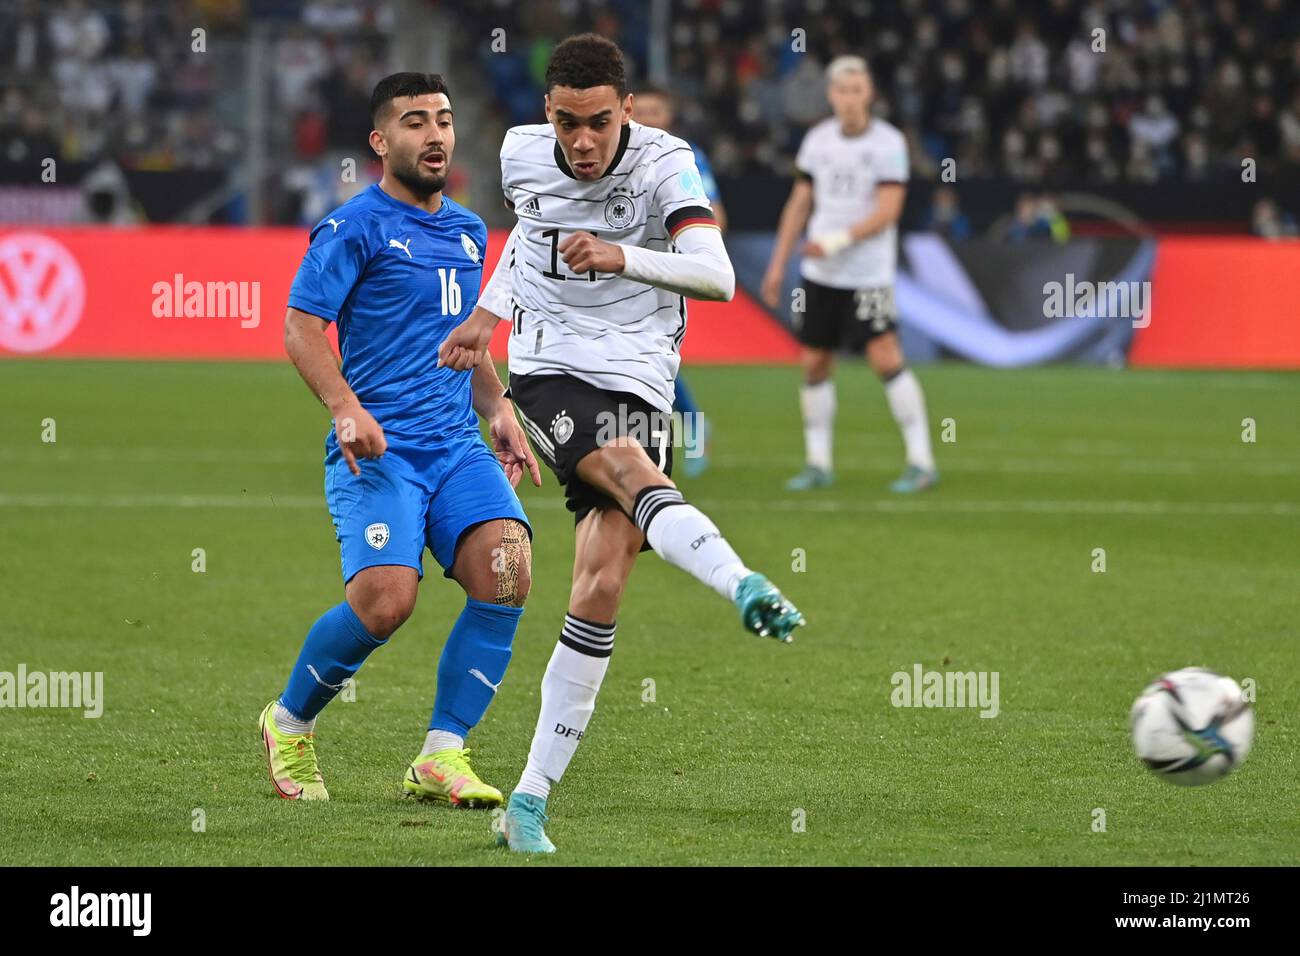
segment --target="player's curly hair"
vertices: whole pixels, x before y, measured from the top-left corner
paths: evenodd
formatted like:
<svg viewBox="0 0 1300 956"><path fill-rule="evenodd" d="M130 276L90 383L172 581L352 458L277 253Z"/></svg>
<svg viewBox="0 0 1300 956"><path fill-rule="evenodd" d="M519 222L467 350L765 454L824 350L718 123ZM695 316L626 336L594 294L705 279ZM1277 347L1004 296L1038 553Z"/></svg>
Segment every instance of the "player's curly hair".
<svg viewBox="0 0 1300 956"><path fill-rule="evenodd" d="M584 33L567 38L555 47L545 73L546 88L548 92L555 86L564 86L581 89L607 85L614 87L621 99L625 94L627 81L622 51L613 41L594 33Z"/></svg>
<svg viewBox="0 0 1300 956"><path fill-rule="evenodd" d="M392 100L399 97L412 97L437 93L450 95L442 75L434 73L398 72L381 79L373 91L370 103L371 120L377 127L380 116L389 106Z"/></svg>

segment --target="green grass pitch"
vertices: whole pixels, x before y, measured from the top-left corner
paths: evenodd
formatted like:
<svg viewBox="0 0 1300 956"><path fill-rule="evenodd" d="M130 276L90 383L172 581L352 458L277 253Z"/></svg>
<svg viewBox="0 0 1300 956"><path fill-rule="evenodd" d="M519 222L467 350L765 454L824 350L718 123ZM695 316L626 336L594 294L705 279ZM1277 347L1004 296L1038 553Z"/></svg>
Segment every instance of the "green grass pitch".
<svg viewBox="0 0 1300 956"><path fill-rule="evenodd" d="M1300 855L1300 824L1293 813L1300 706L1296 659L1300 516L1300 377L1293 374L1166 373L1067 367L1008 372L957 366L921 367L943 480L936 492L902 501L884 490L901 466L901 444L879 388L859 363L838 370L837 487L807 498L781 490L802 460L794 368L687 368L689 379L716 428L713 469L682 488L717 522L748 563L774 577L810 619L789 647L742 632L734 608L652 554L642 556L620 617L616 652L586 739L551 802L555 860L522 860L492 847L489 816L406 802L396 797L403 767L419 748L431 707L436 657L463 598L430 559L415 616L359 672L355 702L334 701L317 724L330 804L299 806L272 795L255 726L260 708L280 690L309 624L342 596L337 552L321 491L325 418L289 365L15 361L0 365L0 563L4 567L0 670L103 671L106 710L97 720L63 709L0 709L0 864L140 865L967 864L1290 864ZM1129 751L1127 708L1150 677L1184 665L1202 665L1257 683L1256 748L1242 769L1211 787L1181 790L1154 778ZM536 529L534 585L505 684L471 743L482 776L508 791L521 771L537 712L539 680L566 608L573 526L550 474L522 496ZM890 704L892 673L924 669L999 672L1000 714L987 720L971 709L897 709ZM42 442L43 419L55 419L57 442ZM206 572L192 572L193 549L205 549ZM1256 422L1256 442L1241 440L1245 418ZM1095 548L1105 549L1106 572L1093 573ZM945 418L956 441L939 442Z"/></svg>

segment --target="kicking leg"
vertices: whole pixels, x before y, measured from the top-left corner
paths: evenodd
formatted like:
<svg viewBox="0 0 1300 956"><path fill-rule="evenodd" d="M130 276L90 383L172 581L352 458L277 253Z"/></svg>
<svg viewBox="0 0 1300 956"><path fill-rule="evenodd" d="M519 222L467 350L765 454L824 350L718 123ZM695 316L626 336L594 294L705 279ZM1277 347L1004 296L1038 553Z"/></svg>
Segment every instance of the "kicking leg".
<svg viewBox="0 0 1300 956"><path fill-rule="evenodd" d="M665 560L692 575L738 606L746 629L787 642L794 627L803 623L803 617L765 577L747 568L713 522L696 507L686 502L672 481L655 466L635 438L620 437L584 457L577 466L578 477L615 500L641 530L651 548Z"/></svg>
<svg viewBox="0 0 1300 956"><path fill-rule="evenodd" d="M938 480L931 444L925 401L921 387L913 372L907 367L896 333L890 331L872 338L866 345L866 360L883 383L888 403L905 442L906 466L904 474L889 487L899 493L913 493L932 487Z"/></svg>

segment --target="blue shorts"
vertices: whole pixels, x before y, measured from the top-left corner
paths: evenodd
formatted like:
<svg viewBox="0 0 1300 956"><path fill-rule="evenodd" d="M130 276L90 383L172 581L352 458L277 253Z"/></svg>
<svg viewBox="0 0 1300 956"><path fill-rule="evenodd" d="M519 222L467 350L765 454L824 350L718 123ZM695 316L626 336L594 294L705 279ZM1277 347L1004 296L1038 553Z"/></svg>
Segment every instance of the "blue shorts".
<svg viewBox="0 0 1300 956"><path fill-rule="evenodd" d="M426 545L449 578L461 536L475 525L494 519L513 518L530 528L526 515L498 460L476 431L467 430L465 437L424 446L390 442L383 457L357 461L362 475L353 476L332 435L327 439L325 469L325 495L341 551L342 571L345 584L359 571L372 566L399 565L412 567L423 577L422 555Z"/></svg>

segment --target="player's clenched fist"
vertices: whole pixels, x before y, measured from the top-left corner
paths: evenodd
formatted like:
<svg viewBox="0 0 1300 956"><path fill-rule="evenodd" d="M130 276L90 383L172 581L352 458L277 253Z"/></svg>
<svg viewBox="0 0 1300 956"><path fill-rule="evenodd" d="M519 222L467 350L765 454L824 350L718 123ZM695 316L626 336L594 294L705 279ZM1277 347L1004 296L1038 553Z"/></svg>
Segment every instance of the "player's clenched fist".
<svg viewBox="0 0 1300 956"><path fill-rule="evenodd" d="M487 352L498 317L480 307L476 307L468 318L450 332L438 348L438 366L462 371L476 367L486 358Z"/></svg>
<svg viewBox="0 0 1300 956"><path fill-rule="evenodd" d="M597 272L621 274L625 264L624 254L620 246L599 239L589 232L576 231L559 244L558 250L569 269L576 273Z"/></svg>
<svg viewBox="0 0 1300 956"><path fill-rule="evenodd" d="M362 407L358 401L343 408L335 415L335 433L343 456L353 474L359 476L360 470L357 459L373 459L382 456L387 448L386 438L381 427L371 414Z"/></svg>

